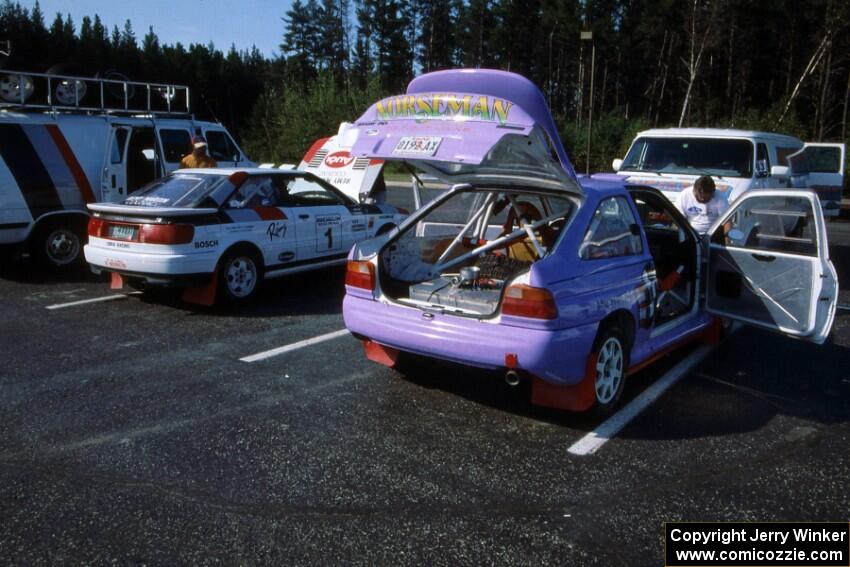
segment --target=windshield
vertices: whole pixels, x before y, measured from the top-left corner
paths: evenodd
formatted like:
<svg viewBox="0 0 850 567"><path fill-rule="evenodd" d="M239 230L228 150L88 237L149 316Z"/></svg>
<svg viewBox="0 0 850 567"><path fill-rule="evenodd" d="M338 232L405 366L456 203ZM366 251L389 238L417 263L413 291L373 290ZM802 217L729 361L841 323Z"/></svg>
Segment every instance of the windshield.
<svg viewBox="0 0 850 567"><path fill-rule="evenodd" d="M633 144L619 171L644 171L660 173L699 175L708 175L751 178L753 170L753 144L747 140L722 139L678 138L662 138L640 137Z"/></svg>
<svg viewBox="0 0 850 567"><path fill-rule="evenodd" d="M187 173L179 173L154 181L135 192L123 202L128 205L156 207L196 207L210 195L213 190L228 179L226 175L203 175ZM217 207L218 203L212 202L210 206Z"/></svg>

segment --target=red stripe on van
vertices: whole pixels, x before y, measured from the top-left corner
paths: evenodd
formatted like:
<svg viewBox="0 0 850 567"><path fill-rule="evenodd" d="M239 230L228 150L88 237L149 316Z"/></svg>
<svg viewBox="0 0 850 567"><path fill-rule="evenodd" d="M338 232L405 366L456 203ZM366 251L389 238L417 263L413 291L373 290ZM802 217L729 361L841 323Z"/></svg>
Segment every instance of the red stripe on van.
<svg viewBox="0 0 850 567"><path fill-rule="evenodd" d="M96 201L92 189L84 172L64 136L56 124L51 124L46 126L47 130L57 147L72 175L86 203L91 203Z"/></svg>

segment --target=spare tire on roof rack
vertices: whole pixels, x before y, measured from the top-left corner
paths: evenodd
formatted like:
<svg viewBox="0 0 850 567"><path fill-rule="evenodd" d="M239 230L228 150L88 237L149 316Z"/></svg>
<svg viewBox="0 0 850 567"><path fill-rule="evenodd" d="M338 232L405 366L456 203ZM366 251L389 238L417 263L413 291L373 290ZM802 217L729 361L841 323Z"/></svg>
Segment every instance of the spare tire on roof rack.
<svg viewBox="0 0 850 567"><path fill-rule="evenodd" d="M24 74L14 73L10 73L0 76L0 97L4 102L13 103L25 103L33 94L35 90L34 82L31 76Z"/></svg>
<svg viewBox="0 0 850 567"><path fill-rule="evenodd" d="M105 81L119 81L117 82L105 82L104 85L106 93L107 94L123 103L125 95L124 88L124 84L127 84L127 90L126 94L128 103L135 97L135 86L129 83L130 79L126 75L115 69L108 70L99 72L96 76Z"/></svg>
<svg viewBox="0 0 850 567"><path fill-rule="evenodd" d="M74 79L59 79L52 82L52 100L63 106L78 106L85 97L87 90L87 85L85 81ZM62 63L51 66L47 71L47 74L54 75L77 77L86 76L87 74L80 65L73 63Z"/></svg>

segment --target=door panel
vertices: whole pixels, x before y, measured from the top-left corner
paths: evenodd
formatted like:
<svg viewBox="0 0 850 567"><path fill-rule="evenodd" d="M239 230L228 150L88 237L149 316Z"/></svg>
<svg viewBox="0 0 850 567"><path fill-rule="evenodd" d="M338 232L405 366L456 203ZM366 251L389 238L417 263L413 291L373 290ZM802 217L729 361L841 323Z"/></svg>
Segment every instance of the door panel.
<svg viewBox="0 0 850 567"><path fill-rule="evenodd" d="M708 257L708 279L706 289L706 311L739 321L819 343L825 340L830 330L837 301L837 281L828 254L828 245L819 202L814 193L789 190L766 190L744 195L712 228Z"/></svg>
<svg viewBox="0 0 850 567"><path fill-rule="evenodd" d="M127 146L131 131L131 127L115 124L110 135L109 150L106 157L101 184L102 201L113 202L121 202L127 195L127 172L126 168Z"/></svg>
<svg viewBox="0 0 850 567"><path fill-rule="evenodd" d="M329 256L341 255L348 251L353 243L352 230L352 214L342 197L316 181L298 177L291 178L286 187L286 196L289 205L287 209L294 219L298 244L298 260L302 261Z"/></svg>

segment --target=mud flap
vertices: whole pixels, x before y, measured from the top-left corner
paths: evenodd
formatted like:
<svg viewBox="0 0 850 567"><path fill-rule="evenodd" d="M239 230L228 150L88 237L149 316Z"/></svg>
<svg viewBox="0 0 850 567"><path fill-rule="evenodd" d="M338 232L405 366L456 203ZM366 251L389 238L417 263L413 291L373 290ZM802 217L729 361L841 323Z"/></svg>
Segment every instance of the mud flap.
<svg viewBox="0 0 850 567"><path fill-rule="evenodd" d="M115 272L111 272L111 276L110 289L119 290L124 288L124 283L123 278L120 274Z"/></svg>
<svg viewBox="0 0 850 567"><path fill-rule="evenodd" d="M182 294L182 300L185 302L209 307L215 304L217 295L218 279L218 269L216 269L207 285L187 287Z"/></svg>
<svg viewBox="0 0 850 567"><path fill-rule="evenodd" d="M576 384L570 385L558 385L547 382L535 376L532 377L531 403L534 405L557 409L580 412L589 410L594 404L596 400L596 395L594 386L596 374L595 361L597 357L597 353L591 352L587 360L584 378Z"/></svg>
<svg viewBox="0 0 850 567"><path fill-rule="evenodd" d="M365 354L368 359L391 368L395 367L398 362L400 352L396 349L390 348L368 340L364 340L363 342Z"/></svg>

